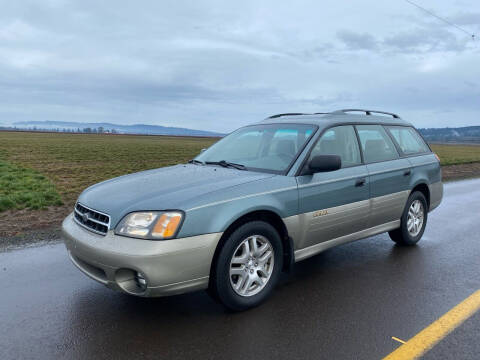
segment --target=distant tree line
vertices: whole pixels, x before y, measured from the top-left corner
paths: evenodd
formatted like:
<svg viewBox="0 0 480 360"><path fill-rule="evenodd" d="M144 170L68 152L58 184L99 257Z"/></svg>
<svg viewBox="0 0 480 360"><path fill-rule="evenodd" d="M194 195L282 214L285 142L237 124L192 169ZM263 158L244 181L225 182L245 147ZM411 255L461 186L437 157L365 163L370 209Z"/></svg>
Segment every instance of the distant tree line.
<svg viewBox="0 0 480 360"><path fill-rule="evenodd" d="M467 126L469 127L445 128L423 128L419 129L420 132L428 142L439 142L443 143L450 142L478 143L480 143L480 126Z"/></svg>
<svg viewBox="0 0 480 360"><path fill-rule="evenodd" d="M76 133L99 134L118 134L119 132L115 129L105 129L102 126L94 128L96 127L76 128L78 129L70 128L41 128L36 126L23 128L11 127L0 126L0 130L27 131L49 132L70 133Z"/></svg>

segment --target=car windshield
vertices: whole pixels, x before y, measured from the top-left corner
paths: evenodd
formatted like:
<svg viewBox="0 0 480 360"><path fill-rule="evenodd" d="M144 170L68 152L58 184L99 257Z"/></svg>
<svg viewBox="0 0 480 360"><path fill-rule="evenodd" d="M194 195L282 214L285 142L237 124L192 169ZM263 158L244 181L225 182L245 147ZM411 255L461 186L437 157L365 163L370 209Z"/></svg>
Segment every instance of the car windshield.
<svg viewBox="0 0 480 360"><path fill-rule="evenodd" d="M316 129L314 125L296 124L265 124L263 125L254 125L241 128L222 139L195 158L195 160L205 163L219 163L224 166L232 163L235 165L243 165L248 170L259 171L282 174L286 171L307 142L313 134Z"/></svg>

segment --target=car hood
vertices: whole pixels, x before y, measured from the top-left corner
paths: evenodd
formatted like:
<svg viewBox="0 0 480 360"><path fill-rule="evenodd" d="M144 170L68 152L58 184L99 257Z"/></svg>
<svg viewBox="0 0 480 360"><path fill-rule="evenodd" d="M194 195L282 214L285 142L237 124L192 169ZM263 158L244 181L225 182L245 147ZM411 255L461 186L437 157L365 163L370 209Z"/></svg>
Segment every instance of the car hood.
<svg viewBox="0 0 480 360"><path fill-rule="evenodd" d="M96 184L86 189L80 196L78 200L82 204L95 210L109 214L111 218L111 224L115 225L124 215L133 211L152 210L171 210L175 209L186 210L193 206L202 205L202 199L206 200L204 195L214 192L223 191L228 188L249 182L256 181L274 176L270 174L239 170L214 166L206 166L190 164L186 164L145 171L115 178Z"/></svg>

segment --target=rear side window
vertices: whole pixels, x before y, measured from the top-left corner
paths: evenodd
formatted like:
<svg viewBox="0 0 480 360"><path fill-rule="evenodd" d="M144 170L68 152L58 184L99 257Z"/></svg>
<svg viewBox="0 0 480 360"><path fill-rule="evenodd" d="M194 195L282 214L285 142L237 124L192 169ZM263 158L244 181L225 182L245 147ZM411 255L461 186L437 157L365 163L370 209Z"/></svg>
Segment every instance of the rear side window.
<svg viewBox="0 0 480 360"><path fill-rule="evenodd" d="M353 126L348 125L346 126L339 126L329 129L325 132L312 150L311 154L311 158L318 155L337 155L341 157L342 168L361 164L361 158L357 140Z"/></svg>
<svg viewBox="0 0 480 360"><path fill-rule="evenodd" d="M356 126L360 140L365 162L368 163L391 160L398 158L398 154L392 141L382 126L378 125L360 125Z"/></svg>
<svg viewBox="0 0 480 360"><path fill-rule="evenodd" d="M418 133L414 129L410 127L394 126L387 127L394 138L402 152L407 155L420 153L424 153L429 151L428 147Z"/></svg>

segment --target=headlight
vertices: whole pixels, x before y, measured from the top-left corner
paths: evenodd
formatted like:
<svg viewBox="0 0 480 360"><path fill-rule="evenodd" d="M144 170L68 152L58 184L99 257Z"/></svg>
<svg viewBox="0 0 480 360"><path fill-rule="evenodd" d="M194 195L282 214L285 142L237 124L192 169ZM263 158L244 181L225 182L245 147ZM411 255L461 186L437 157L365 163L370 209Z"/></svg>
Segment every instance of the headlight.
<svg viewBox="0 0 480 360"><path fill-rule="evenodd" d="M179 211L168 211L166 212L137 212L131 213L125 216L116 227L115 234L146 239L170 239L175 236L179 228L183 218L183 213Z"/></svg>

